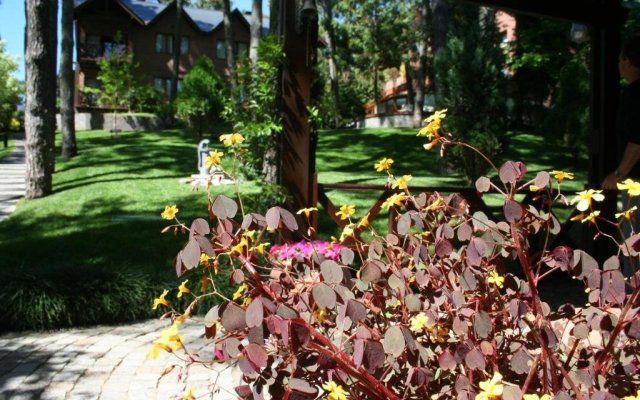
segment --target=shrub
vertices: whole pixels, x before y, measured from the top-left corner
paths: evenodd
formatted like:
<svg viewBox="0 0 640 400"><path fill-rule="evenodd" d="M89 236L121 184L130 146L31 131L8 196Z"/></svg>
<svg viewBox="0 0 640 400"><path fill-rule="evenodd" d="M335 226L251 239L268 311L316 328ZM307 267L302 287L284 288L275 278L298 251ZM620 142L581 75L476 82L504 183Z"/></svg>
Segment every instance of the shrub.
<svg viewBox="0 0 640 400"><path fill-rule="evenodd" d="M596 205L605 198L599 191L585 190L569 201L561 193L562 181L573 177L564 171L540 172L534 177L526 177L526 165L510 160L495 170L497 177L493 181L484 175L475 182L478 193L494 192L503 195L503 216L496 222L481 212L470 213L467 201L458 194L412 193L408 185L411 176L394 177L391 172L393 161L385 158L374 166L385 174L395 192L381 205L395 214L390 231L383 235L371 228L368 214L356 219L356 208L345 204L336 215L346 222L340 242L333 245L331 258L326 249L305 236L297 251L288 251L292 245L280 245L272 252L265 251L270 239L310 235L299 231L295 214L275 206L264 215L249 213L236 220L237 202L223 195L209 196L209 220L198 218L188 226L177 220L165 230L188 232L189 239L174 261L177 274L199 270L211 294L222 300L205 315L204 330L211 343L214 362L236 362L244 377L236 390L241 399L258 399L265 393L276 399L314 399L322 395L332 399L521 399L590 399L628 396L634 399L640 379L640 271L626 281L619 269L619 258L613 254L601 267L587 252L562 245L533 252L528 243L538 235L547 243L561 228L552 211L557 204L575 204L580 214L575 218L599 228L598 235L607 235ZM539 283L558 270L586 283L589 303L582 307L566 304L553 311L539 296ZM149 356L155 357L159 351L178 352L184 345L178 331L181 323L191 314L191 306L183 312L172 307L166 289L155 304L169 309L165 315L174 323L154 344ZM425 147L470 146L441 135L440 126L445 113L438 110L420 132L432 140ZM219 270L228 270L237 290L230 298L220 293L213 279ZM637 259L640 233L617 244L622 254ZM515 196L534 191L541 207L519 203ZM191 296L195 305L206 295L197 296L183 282L177 296ZM619 188L640 196L640 182L626 181ZM189 352L188 363L213 361ZM635 211L628 210L609 226L616 226ZM299 218L309 218L315 207L298 211ZM164 218L175 219L175 208L166 207ZM367 230L372 239L363 240L360 235ZM210 261L201 266L202 257Z"/></svg>
<svg viewBox="0 0 640 400"><path fill-rule="evenodd" d="M189 126L197 132L199 138L201 138L205 129L215 125L222 119L220 114L224 107L224 86L221 79L218 74L212 61L208 57L204 56L198 59L194 66L184 78L182 88L176 100L176 116L189 124Z"/></svg>

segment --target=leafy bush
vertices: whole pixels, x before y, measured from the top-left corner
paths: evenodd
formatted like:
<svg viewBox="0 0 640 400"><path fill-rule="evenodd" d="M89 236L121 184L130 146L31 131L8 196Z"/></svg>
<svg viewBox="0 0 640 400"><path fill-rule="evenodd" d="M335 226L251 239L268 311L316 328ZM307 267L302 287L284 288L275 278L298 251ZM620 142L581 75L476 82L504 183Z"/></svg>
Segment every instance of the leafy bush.
<svg viewBox="0 0 640 400"><path fill-rule="evenodd" d="M115 270L96 267L86 268L66 267L62 268L45 268L29 274L19 270L2 272L3 289L0 293L0 300L4 306L0 331L8 330L17 331L31 329L42 330L66 327L131 321L150 317L154 314L148 308L139 306L148 302L162 285L148 276L128 269Z"/></svg>
<svg viewBox="0 0 640 400"><path fill-rule="evenodd" d="M394 161L386 158L375 164L397 191L381 205L392 212L393 222L388 233L380 233L371 228L368 214L356 219L354 206L344 205L336 215L346 222L341 238L330 247L313 241L300 231L295 215L281 207L273 207L264 214L248 213L237 219L238 205L229 197L208 195L210 220L200 218L187 225L177 220L164 231L188 232L188 241L174 260L177 274L199 272L208 289L207 295L194 295L185 282L178 288L178 297L191 296L193 306L206 296L217 296L222 302L209 310L204 319L204 332L212 341L212 359L189 352L186 363L236 362L244 377L236 390L240 398L313 399L326 396L330 399L550 399L600 399L627 396L634 399L640 380L640 271L626 281L619 269L618 255L613 255L601 266L583 250L560 246L533 251L529 243L541 235L545 244L562 229L552 212L556 204L576 204L579 213L576 219L599 228L598 234L616 241L603 230L603 223L617 226L636 211L632 209L617 216L618 222L602 220L596 205L605 198L600 191L585 190L569 201L561 193L562 182L573 175L564 171L540 172L534 177L527 177L524 163L508 161L495 170L495 181L483 175L475 182L478 193L494 192L503 195L503 219L495 221L481 212L470 213L467 201L458 194L412 193L408 185L411 176L394 177L390 171ZM589 303L581 307L565 303L555 311L540 298L539 286L553 272L563 272L586 283ZM154 343L149 357L156 357L160 351L177 352L184 346L178 327L192 312L173 308L166 289L155 304L169 309L164 315L174 323ZM425 147L446 146L472 147L441 135L440 128L444 113L438 110L419 134L431 138ZM236 290L230 298L220 292L213 277L221 270L229 271ZM617 244L622 255L638 260L640 232ZM270 240L284 239L303 235L303 241L266 252ZM534 191L542 207L518 203L516 196ZM619 186L633 196L640 195L640 183L628 180ZM309 218L315 207L298 211L299 218ZM175 207L166 207L164 218L175 219ZM367 231L371 238L363 241L361 234Z"/></svg>
<svg viewBox="0 0 640 400"><path fill-rule="evenodd" d="M197 132L199 138L201 138L205 129L214 125L221 120L220 114L224 107L225 98L224 93L224 86L221 79L216 71L215 65L208 57L204 56L199 58L194 66L184 78L182 88L176 100L176 113L177 117L184 121L188 122L189 126Z"/></svg>

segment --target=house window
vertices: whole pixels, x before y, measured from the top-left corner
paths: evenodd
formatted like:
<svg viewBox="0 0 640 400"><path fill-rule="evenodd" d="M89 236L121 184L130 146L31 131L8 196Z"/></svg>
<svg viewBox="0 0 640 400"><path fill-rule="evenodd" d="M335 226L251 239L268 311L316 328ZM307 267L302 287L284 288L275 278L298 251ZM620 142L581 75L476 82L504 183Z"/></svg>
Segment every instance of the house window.
<svg viewBox="0 0 640 400"><path fill-rule="evenodd" d="M226 57L226 48L225 41L220 39L218 39L216 43L216 55L218 59L225 59Z"/></svg>
<svg viewBox="0 0 640 400"><path fill-rule="evenodd" d="M189 52L190 43L189 41L189 37L185 36L183 36L181 37L180 46L180 54L183 55L187 55Z"/></svg>
<svg viewBox="0 0 640 400"><path fill-rule="evenodd" d="M164 34L159 33L156 34L155 47L156 53L172 53L173 49L173 36L168 34Z"/></svg>
<svg viewBox="0 0 640 400"><path fill-rule="evenodd" d="M90 58L96 58L100 57L101 53L101 40L99 36L94 35L90 35L86 37L85 55Z"/></svg>
<svg viewBox="0 0 640 400"><path fill-rule="evenodd" d="M236 50L236 56L239 58L244 58L248 57L248 43L244 42L236 42L236 47L235 52Z"/></svg>
<svg viewBox="0 0 640 400"><path fill-rule="evenodd" d="M158 77L154 78L154 87L166 95L169 95L171 92L171 78L165 78ZM182 87L183 84L182 79L178 79L177 85L177 89L178 93L181 91Z"/></svg>

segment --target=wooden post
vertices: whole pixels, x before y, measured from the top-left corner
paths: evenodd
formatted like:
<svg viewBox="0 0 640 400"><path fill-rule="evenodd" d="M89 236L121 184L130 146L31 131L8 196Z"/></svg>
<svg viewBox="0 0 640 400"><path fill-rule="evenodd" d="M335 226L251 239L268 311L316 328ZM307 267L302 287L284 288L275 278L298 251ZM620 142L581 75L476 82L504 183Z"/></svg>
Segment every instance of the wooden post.
<svg viewBox="0 0 640 400"><path fill-rule="evenodd" d="M281 182L287 189L292 200L290 207L293 212L306 207L315 207L317 203L317 194L315 174L315 147L312 142L313 134L308 118L307 106L311 103L312 67L315 62L315 55L318 31L317 17L300 21L299 9L301 1L291 0L280 0L280 33L283 40L283 49L285 53L285 61L282 69L281 94L281 106L283 125L281 167ZM298 218L301 233L305 234L309 226L305 218ZM317 213L312 213L311 226L317 227Z"/></svg>

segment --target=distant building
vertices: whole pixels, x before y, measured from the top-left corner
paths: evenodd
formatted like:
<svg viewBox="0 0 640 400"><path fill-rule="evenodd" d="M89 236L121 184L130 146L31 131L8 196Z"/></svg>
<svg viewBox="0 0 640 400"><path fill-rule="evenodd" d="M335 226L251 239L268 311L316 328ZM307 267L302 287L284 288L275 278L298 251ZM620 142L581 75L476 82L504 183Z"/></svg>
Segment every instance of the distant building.
<svg viewBox="0 0 640 400"><path fill-rule="evenodd" d="M180 81L200 56L205 55L212 59L221 77L228 77L223 19L223 11L184 7L180 23L180 43L174 43L177 6L175 1L165 4L131 0L75 0L76 63L76 108L92 108L97 106L93 97L82 93L84 87L99 87L97 60L120 46L124 46L133 52L135 61L139 64L141 73L147 78L149 83L168 94L173 70L173 46L180 46L179 72L178 77ZM232 14L235 48L239 57L247 56L250 38L250 23L245 15L236 9ZM119 31L123 44L115 43L115 37Z"/></svg>

